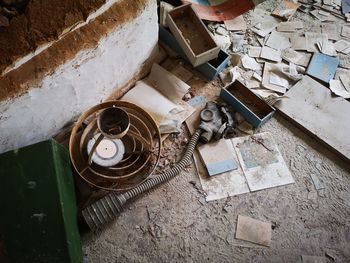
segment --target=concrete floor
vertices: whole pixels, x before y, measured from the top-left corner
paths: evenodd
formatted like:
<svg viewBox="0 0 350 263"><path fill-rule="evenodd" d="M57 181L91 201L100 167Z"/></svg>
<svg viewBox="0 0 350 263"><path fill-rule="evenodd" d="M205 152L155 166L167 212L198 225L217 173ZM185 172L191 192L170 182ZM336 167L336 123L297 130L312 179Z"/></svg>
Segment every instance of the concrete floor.
<svg viewBox="0 0 350 263"><path fill-rule="evenodd" d="M172 180L132 203L120 217L104 229L95 233L89 233L83 237L84 252L89 262L239 262L301 262L301 255L324 256L328 262L350 262L350 166L330 151L322 144L314 140L278 114L274 114L274 118L256 132L267 131L272 134L295 180L295 184L250 193L206 203L197 174L193 166ZM271 247L265 247L234 239L237 215L244 215L265 221L270 221L273 225ZM208 84L202 83L201 92L206 94L206 88L215 95L219 88L218 81ZM316 190L311 179L310 174L315 174L323 183L324 189ZM268 1L263 5L270 10L275 1ZM178 143L184 135L177 138L171 138L170 142Z"/></svg>

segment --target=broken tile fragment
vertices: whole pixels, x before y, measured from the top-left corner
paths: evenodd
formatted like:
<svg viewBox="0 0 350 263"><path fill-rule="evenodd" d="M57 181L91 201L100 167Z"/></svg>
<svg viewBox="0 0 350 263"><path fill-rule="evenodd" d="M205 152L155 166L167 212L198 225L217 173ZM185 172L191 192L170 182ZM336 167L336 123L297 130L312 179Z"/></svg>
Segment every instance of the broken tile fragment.
<svg viewBox="0 0 350 263"><path fill-rule="evenodd" d="M321 52L324 54L331 56L337 56L337 53L335 47L333 43L327 40L327 41L322 42Z"/></svg>
<svg viewBox="0 0 350 263"><path fill-rule="evenodd" d="M261 47L249 46L248 51L248 55L253 58L255 58L260 57L261 49L262 49Z"/></svg>
<svg viewBox="0 0 350 263"><path fill-rule="evenodd" d="M341 33L341 35L347 38L350 38L350 26L346 25L345 24L342 28Z"/></svg>
<svg viewBox="0 0 350 263"><path fill-rule="evenodd" d="M286 37L281 33L275 31L273 32L272 32L265 45L278 50L279 50L291 47L291 42L290 44L289 38Z"/></svg>
<svg viewBox="0 0 350 263"><path fill-rule="evenodd" d="M323 34L327 35L329 39L334 40L338 40L339 38L337 25L334 23L324 23L320 25L322 26L321 27L322 33Z"/></svg>
<svg viewBox="0 0 350 263"><path fill-rule="evenodd" d="M247 28L247 26L243 16L242 15L230 20L228 20L224 21L224 24L227 30L232 31L245 31Z"/></svg>
<svg viewBox="0 0 350 263"><path fill-rule="evenodd" d="M262 47L262 48L260 56L261 58L276 62L281 62L282 58L281 57L281 51L279 50L274 49L266 46Z"/></svg>
<svg viewBox="0 0 350 263"><path fill-rule="evenodd" d="M285 20L289 20L289 18L291 18L299 7L300 5L291 1L285 0L284 0L279 3L279 4L274 10L272 13L272 15L279 17Z"/></svg>
<svg viewBox="0 0 350 263"><path fill-rule="evenodd" d="M277 31L284 32L295 32L295 31L303 28L303 22L301 21L295 21L291 22L281 22L277 27Z"/></svg>
<svg viewBox="0 0 350 263"><path fill-rule="evenodd" d="M282 58L288 62L305 67L307 67L311 58L311 54L307 53L298 52L291 48L286 49L282 50L281 54Z"/></svg>
<svg viewBox="0 0 350 263"><path fill-rule="evenodd" d="M327 41L328 40L328 36L324 34L310 32L306 32L308 33L305 33L307 47L307 51L310 52L318 52L317 48L316 43L321 42Z"/></svg>
<svg viewBox="0 0 350 263"><path fill-rule="evenodd" d="M307 50L307 42L305 37L301 36L295 36L290 38L292 48L295 50Z"/></svg>
<svg viewBox="0 0 350 263"><path fill-rule="evenodd" d="M341 52L350 47L350 42L347 41L342 39L342 40L337 41L334 46L335 46L336 51Z"/></svg>
<svg viewBox="0 0 350 263"><path fill-rule="evenodd" d="M255 71L256 70L260 70L260 66L256 61L255 59L248 56L249 55L245 55L241 58L242 66L246 69L250 69Z"/></svg>
<svg viewBox="0 0 350 263"><path fill-rule="evenodd" d="M235 237L237 239L239 239L266 246L270 246L271 240L272 231L271 227L271 223L269 223L261 221L245 216L240 215L238 216L237 227Z"/></svg>

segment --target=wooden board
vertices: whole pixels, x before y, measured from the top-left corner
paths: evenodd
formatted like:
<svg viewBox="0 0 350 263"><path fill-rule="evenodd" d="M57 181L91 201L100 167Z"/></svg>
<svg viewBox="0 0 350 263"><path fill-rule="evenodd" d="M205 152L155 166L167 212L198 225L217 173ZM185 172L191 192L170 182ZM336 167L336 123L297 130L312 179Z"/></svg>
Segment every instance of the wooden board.
<svg viewBox="0 0 350 263"><path fill-rule="evenodd" d="M336 152L340 154L349 161L350 159L350 138L349 134L350 128L350 102L340 97L336 97L332 95L330 90L315 80L308 76L304 76L301 80L286 93L288 99L277 102L274 106L283 114L308 131L312 135L322 141L330 147Z"/></svg>

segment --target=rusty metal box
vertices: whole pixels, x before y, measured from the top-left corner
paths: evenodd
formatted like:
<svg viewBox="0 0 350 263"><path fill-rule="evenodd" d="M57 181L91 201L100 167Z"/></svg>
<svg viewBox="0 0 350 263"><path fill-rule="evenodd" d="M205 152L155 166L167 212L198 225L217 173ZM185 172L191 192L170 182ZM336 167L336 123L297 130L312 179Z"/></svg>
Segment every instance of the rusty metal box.
<svg viewBox="0 0 350 263"><path fill-rule="evenodd" d="M167 18L167 23L171 31L189 60L194 67L196 67L204 63L214 59L218 56L220 49L215 42L207 29L204 24L192 8L190 3L176 8L169 12Z"/></svg>
<svg viewBox="0 0 350 263"><path fill-rule="evenodd" d="M275 109L259 97L248 88L241 83L241 82L236 80L236 81L222 88L220 94L220 98L227 102L231 106L245 118L249 122L255 127L257 127L265 123L271 118L275 111Z"/></svg>

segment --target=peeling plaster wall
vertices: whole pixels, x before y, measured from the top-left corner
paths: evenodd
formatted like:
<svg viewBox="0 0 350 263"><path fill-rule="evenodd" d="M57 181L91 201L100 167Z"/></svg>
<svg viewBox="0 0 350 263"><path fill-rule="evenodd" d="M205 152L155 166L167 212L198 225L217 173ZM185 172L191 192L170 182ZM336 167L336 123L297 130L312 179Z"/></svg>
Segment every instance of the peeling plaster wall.
<svg viewBox="0 0 350 263"><path fill-rule="evenodd" d="M117 28L99 42L95 49L80 51L74 59L62 65L51 75L45 77L38 86L32 87L26 94L5 102L0 102L0 153L47 139L58 133L65 125L73 120L85 110L106 98L110 93L130 81L157 46L158 36L158 31L156 7L156 1L150 0L147 6L140 15L133 20Z"/></svg>

